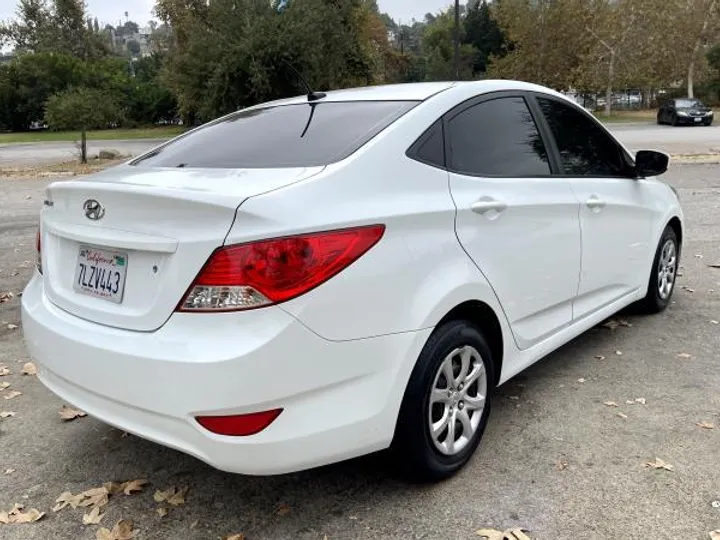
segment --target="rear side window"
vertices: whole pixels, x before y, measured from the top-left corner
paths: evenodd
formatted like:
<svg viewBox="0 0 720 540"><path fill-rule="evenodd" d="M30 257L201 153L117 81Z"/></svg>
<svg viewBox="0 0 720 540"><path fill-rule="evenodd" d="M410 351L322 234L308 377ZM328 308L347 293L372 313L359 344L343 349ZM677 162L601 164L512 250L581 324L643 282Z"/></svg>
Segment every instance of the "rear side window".
<svg viewBox="0 0 720 540"><path fill-rule="evenodd" d="M551 175L547 152L535 123L524 99L519 97L506 97L482 102L463 111L451 119L448 124L450 147L450 168L454 171L463 174L482 176L527 177Z"/></svg>
<svg viewBox="0 0 720 540"><path fill-rule="evenodd" d="M573 176L603 176L608 177L627 176L629 165L620 146L614 142L610 136L593 121L575 107L550 99L538 98L539 105L556 141L562 164L563 174Z"/></svg>
<svg viewBox="0 0 720 540"><path fill-rule="evenodd" d="M278 106L237 112L198 129L136 160L131 164L144 167L244 168L275 168L321 166L342 160L357 150L385 128L415 106L419 102L399 101L366 101L362 102L332 102Z"/></svg>
<svg viewBox="0 0 720 540"><path fill-rule="evenodd" d="M443 125L441 120L438 121L426 131L408 151L407 155L413 159L436 167L445 168L445 151Z"/></svg>

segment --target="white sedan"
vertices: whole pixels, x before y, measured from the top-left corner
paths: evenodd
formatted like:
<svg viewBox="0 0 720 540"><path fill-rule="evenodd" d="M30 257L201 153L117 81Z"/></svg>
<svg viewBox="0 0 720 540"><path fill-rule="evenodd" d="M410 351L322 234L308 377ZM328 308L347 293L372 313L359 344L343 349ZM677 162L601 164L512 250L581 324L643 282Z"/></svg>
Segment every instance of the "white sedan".
<svg viewBox="0 0 720 540"><path fill-rule="evenodd" d="M48 187L38 238L38 269L22 296L24 336L43 383L64 400L111 425L192 455L222 470L255 475L279 474L314 467L389 448L404 473L431 482L452 475L469 461L488 422L493 389L565 343L631 303L647 312L660 312L671 302L683 236L683 215L674 189L655 178L666 170L669 156L648 150L631 155L602 125L574 102L544 87L509 80L381 86L304 96L250 107L195 129L123 165L82 179L54 183Z"/></svg>

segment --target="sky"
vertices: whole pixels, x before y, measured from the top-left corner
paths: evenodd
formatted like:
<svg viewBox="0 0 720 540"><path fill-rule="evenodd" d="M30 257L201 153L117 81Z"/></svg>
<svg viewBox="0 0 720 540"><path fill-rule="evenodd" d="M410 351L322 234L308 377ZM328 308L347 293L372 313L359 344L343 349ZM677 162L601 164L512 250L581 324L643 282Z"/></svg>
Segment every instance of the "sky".
<svg viewBox="0 0 720 540"><path fill-rule="evenodd" d="M152 17L152 9L155 4L154 0L86 0L90 14L98 18L102 24L108 23L116 25L120 19L124 20L124 12L128 11L130 19L135 21L141 26L145 26ZM381 11L387 12L397 21L409 23L413 17L421 21L426 13L434 13L451 4L453 0L378 0ZM14 16L16 0L0 0L0 21Z"/></svg>

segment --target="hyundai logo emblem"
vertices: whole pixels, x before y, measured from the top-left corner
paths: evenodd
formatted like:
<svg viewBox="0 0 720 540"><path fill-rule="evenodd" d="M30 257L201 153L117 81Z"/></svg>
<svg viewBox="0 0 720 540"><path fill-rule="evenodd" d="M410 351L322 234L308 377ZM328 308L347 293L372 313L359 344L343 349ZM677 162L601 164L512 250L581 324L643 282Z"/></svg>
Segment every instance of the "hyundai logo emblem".
<svg viewBox="0 0 720 540"><path fill-rule="evenodd" d="M105 209L100 203L100 202L94 199L87 199L83 204L83 208L85 215L88 219L95 220L99 220L103 218L105 214Z"/></svg>

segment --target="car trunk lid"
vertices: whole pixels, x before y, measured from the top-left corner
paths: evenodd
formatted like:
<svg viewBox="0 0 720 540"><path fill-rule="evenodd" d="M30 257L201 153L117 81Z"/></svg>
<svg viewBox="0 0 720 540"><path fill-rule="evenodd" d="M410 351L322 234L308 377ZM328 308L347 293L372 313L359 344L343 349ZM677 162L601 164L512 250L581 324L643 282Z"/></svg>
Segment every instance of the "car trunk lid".
<svg viewBox="0 0 720 540"><path fill-rule="evenodd" d="M59 307L82 318L113 327L141 331L152 331L162 326L172 313L194 278L215 249L222 245L240 204L249 197L277 189L317 174L323 167L303 168L230 170L216 169L144 169L131 166L122 166L79 181L57 182L49 185L42 219L43 278L48 299Z"/></svg>

